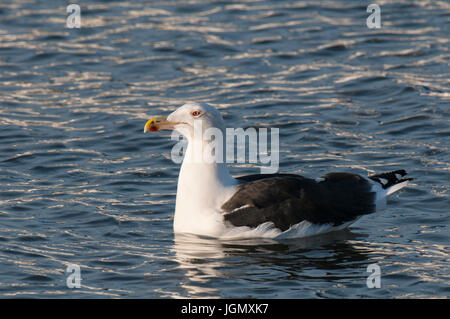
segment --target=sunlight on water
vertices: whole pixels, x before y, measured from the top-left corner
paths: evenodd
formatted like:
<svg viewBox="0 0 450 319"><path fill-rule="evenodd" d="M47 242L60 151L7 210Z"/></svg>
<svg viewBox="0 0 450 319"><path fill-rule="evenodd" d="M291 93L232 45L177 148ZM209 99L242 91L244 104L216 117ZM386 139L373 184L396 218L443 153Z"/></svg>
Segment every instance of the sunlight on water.
<svg viewBox="0 0 450 319"><path fill-rule="evenodd" d="M81 29L66 28L66 5L37 0L23 1L6 0L0 4L0 297L33 297L244 298L440 298L449 296L448 246L450 161L448 17L450 6L446 1L379 1L382 17L380 29L368 29L366 4L343 1L247 1L235 2L173 1L93 1L81 5ZM276 127L280 129L280 171L316 178L330 171L347 171L364 175L405 168L414 179L410 186L390 199L387 211L361 218L350 230L317 237L276 242L265 240L225 241L173 235L172 225L179 165L169 160L173 142L168 134L144 136L141 129L150 115L165 115L187 101L207 102L219 108L230 127ZM375 263L381 268L382 286L378 290L366 287L367 265ZM66 268L73 263L81 266L82 288L68 289ZM246 163L229 167L234 175L257 173L260 166Z"/></svg>

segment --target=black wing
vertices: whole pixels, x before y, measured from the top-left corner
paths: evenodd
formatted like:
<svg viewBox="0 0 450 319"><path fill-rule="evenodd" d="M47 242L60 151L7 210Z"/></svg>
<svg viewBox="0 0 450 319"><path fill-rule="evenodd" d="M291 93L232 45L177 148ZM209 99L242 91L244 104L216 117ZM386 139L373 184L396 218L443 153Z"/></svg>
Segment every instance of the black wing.
<svg viewBox="0 0 450 319"><path fill-rule="evenodd" d="M358 216L375 212L375 193L371 191L371 184L364 178L358 175L349 173L328 173L320 182L294 174L283 174L251 175L238 178L239 183L238 189L228 201L223 204L224 218L234 226L243 226L256 227L265 222L273 222L276 227L283 231L296 224L305 220L315 224L326 224L331 223L336 226L348 221L354 220Z"/></svg>

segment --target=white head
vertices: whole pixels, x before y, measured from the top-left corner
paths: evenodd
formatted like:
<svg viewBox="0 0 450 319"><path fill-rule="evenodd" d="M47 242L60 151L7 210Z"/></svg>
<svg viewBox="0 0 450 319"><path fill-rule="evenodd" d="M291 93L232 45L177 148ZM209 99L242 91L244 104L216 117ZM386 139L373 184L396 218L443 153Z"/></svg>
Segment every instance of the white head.
<svg viewBox="0 0 450 319"><path fill-rule="evenodd" d="M222 117L219 111L214 107L205 103L197 103L192 102L185 104L172 113L167 118L168 121L180 123L175 125L175 129L185 136L190 141L194 139L194 137L203 136L206 130L212 128L216 128L224 132L225 130L225 125ZM202 132L195 132L194 129L201 128Z"/></svg>
<svg viewBox="0 0 450 319"><path fill-rule="evenodd" d="M189 102L183 105L166 117L154 117L147 122L145 126L144 132L150 131L167 130L176 130L185 136L190 141L192 141L196 135L194 132L194 127L201 127L202 131L200 136L204 136L205 131L211 128L216 128L224 132L225 130L225 124L219 111L214 107L206 103ZM201 121L201 125L193 125L200 123Z"/></svg>

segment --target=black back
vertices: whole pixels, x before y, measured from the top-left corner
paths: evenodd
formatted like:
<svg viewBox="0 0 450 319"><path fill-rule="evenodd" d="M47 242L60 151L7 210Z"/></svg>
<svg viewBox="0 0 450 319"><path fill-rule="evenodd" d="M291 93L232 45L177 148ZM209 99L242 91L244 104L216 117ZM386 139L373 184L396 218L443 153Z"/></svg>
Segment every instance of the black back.
<svg viewBox="0 0 450 319"><path fill-rule="evenodd" d="M266 174L245 176L237 178L240 183L236 192L222 207L225 220L235 226L243 226L256 227L265 222L273 222L276 227L283 231L296 224L305 220L315 224L326 224L330 223L337 226L345 222L353 220L359 216L375 212L375 193L371 191L371 185L367 180L358 175L349 173L330 173L322 177L324 180L319 182L302 176L291 174Z"/></svg>

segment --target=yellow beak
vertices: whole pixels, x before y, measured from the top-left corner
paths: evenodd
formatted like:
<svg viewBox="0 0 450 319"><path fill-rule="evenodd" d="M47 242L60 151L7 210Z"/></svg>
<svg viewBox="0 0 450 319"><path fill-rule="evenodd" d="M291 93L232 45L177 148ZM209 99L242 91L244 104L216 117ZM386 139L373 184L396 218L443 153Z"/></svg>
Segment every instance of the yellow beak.
<svg viewBox="0 0 450 319"><path fill-rule="evenodd" d="M173 122L167 121L167 117L163 116L156 116L158 117L154 117L147 121L144 128L144 133L151 132L155 132L161 130L169 130L174 129L174 126L179 123L177 122Z"/></svg>

